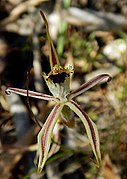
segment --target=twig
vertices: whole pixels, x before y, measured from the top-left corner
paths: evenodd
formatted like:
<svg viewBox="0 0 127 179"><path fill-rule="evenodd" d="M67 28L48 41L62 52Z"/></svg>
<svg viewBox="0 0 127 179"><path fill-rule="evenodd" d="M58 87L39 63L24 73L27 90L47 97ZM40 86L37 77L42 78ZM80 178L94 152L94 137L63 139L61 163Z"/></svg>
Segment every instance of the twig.
<svg viewBox="0 0 127 179"><path fill-rule="evenodd" d="M9 179L11 170L13 169L20 160L22 158L24 151L23 151L19 153L18 154L16 150L15 152L11 153L6 153L1 156L0 169L0 178L4 179L6 179L4 178ZM19 146L27 146L31 143L33 139L35 134L34 133L33 131L35 130L35 126L32 126L24 136L20 138L18 142L14 145Z"/></svg>
<svg viewBox="0 0 127 179"><path fill-rule="evenodd" d="M7 25L7 24L12 22L18 19L20 15L27 11L30 6L36 6L45 1L49 1L47 0L28 0L16 6L10 13L9 17L6 18L0 22L0 26L4 26Z"/></svg>
<svg viewBox="0 0 127 179"><path fill-rule="evenodd" d="M29 89L28 91L29 87L29 75L30 75L28 71L27 73L27 103L28 109L30 113L30 115L35 123L41 128L42 127L41 123L37 120L30 106L29 99Z"/></svg>

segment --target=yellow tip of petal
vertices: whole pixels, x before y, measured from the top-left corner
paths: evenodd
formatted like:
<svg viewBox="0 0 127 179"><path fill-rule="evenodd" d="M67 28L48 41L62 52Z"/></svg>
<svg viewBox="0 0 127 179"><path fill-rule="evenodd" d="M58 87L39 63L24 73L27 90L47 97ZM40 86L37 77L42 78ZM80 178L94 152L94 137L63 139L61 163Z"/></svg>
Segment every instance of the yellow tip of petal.
<svg viewBox="0 0 127 179"><path fill-rule="evenodd" d="M39 175L40 173L41 175L42 169L40 166L37 170L37 174Z"/></svg>

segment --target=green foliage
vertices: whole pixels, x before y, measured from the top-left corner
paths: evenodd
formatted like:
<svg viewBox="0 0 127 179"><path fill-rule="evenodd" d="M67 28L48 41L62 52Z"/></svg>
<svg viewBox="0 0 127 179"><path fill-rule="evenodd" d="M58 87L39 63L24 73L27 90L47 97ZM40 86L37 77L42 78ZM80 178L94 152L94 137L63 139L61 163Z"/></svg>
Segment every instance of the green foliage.
<svg viewBox="0 0 127 179"><path fill-rule="evenodd" d="M59 36L57 42L57 52L59 57L61 57L63 53L65 42L66 34L67 24L64 20L60 23L59 32Z"/></svg>
<svg viewBox="0 0 127 179"><path fill-rule="evenodd" d="M127 33L123 32L125 31L120 31L118 34L121 38L125 40L126 44L127 42Z"/></svg>
<svg viewBox="0 0 127 179"><path fill-rule="evenodd" d="M102 55L98 54L98 50L99 48L94 36L92 33L86 38L82 38L82 36L78 33L76 32L75 31L69 39L69 41L71 49L73 56L77 58L78 59L83 58L88 62L93 62L100 59L102 57L100 56Z"/></svg>
<svg viewBox="0 0 127 179"><path fill-rule="evenodd" d="M71 0L63 0L63 8L66 9L70 6L71 2Z"/></svg>

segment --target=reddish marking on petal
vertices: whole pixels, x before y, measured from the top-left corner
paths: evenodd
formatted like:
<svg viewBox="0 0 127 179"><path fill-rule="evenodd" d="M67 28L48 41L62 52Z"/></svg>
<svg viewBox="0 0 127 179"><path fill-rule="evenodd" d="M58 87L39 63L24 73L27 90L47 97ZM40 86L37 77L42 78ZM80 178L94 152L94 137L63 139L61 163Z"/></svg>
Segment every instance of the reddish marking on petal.
<svg viewBox="0 0 127 179"><path fill-rule="evenodd" d="M54 53L54 51L52 45L51 46L51 58L53 67L57 64L58 64L56 57Z"/></svg>
<svg viewBox="0 0 127 179"><path fill-rule="evenodd" d="M25 96L29 95L27 96L29 97L33 97L38 99L51 100L53 99L53 96L52 96L45 94L37 92L31 91L26 91L28 90L17 88L8 87L5 92L8 96L9 95L12 93L10 92ZM28 92L28 95L27 93Z"/></svg>
<svg viewBox="0 0 127 179"><path fill-rule="evenodd" d="M42 136L42 148L43 150L42 151L44 156L44 151L46 150L45 147L45 145L47 137L48 130L50 127L50 125L57 112L57 108L58 109L60 105L56 105L58 106L55 106L51 114L50 115L48 120L46 124L45 130ZM44 125L45 125L45 124L44 123Z"/></svg>
<svg viewBox="0 0 127 179"><path fill-rule="evenodd" d="M68 96L68 97L72 98L77 96L83 93L91 88L97 84L101 81L106 78L108 78L107 82L108 82L112 79L110 75L108 74L103 74L99 75L93 78L89 81L80 86L78 89L72 91Z"/></svg>
<svg viewBox="0 0 127 179"><path fill-rule="evenodd" d="M94 83L99 82L97 81L104 79L102 78L107 78L108 77L108 82L110 78L111 79L111 77L109 77L109 75L105 74L101 74L103 75L99 75L87 82L80 87L78 87L80 88L74 91L74 92L78 92L92 85L93 84L94 86ZM71 93L73 94L73 92Z"/></svg>
<svg viewBox="0 0 127 179"><path fill-rule="evenodd" d="M86 119L90 128L91 133L93 141L95 148L96 152L97 151L96 140L97 142L96 137L93 126L90 120L89 121L89 116L87 115L88 114L81 110L81 109L79 105L76 105L78 104L73 101L70 102L73 103L80 111L84 116Z"/></svg>

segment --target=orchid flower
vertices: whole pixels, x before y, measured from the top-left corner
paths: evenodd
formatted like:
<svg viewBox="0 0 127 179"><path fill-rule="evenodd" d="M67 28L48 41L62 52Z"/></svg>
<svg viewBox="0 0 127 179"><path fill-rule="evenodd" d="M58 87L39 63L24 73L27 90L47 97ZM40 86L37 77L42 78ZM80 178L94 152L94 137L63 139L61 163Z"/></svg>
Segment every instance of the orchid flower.
<svg viewBox="0 0 127 179"><path fill-rule="evenodd" d="M90 118L85 111L82 110L81 107L72 99L83 93L94 86L102 80L106 78L108 82L111 78L109 74L101 74L95 77L89 81L80 86L78 89L71 91L70 88L70 79L72 72L73 74L73 70L72 66L65 68L61 66L58 59L57 54L50 36L48 24L45 14L41 11L40 12L46 26L46 29L47 37L49 45L49 54L51 70L48 74L42 73L44 74L42 74L47 85L52 95L53 96L37 92L30 91L23 89L9 87L5 90L7 94L14 93L25 96L27 96L39 99L47 100L51 100L55 102L55 105L48 117L46 121L40 131L38 135L38 153L39 157L38 164L38 173L41 173L42 170L48 157L49 152L51 143L51 141L53 130L58 119L61 114L61 116L64 124L65 124L70 127L73 125L73 116L74 118L73 112L77 114L77 115L81 120L86 130L87 135L96 159L96 160L98 167L101 161L100 144L98 132L97 127L93 121Z"/></svg>

